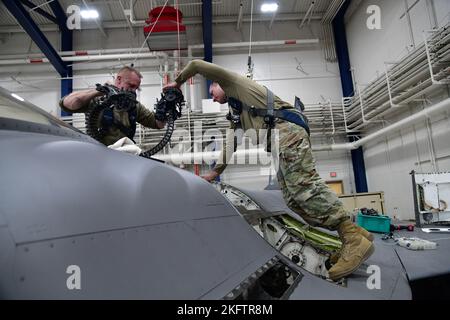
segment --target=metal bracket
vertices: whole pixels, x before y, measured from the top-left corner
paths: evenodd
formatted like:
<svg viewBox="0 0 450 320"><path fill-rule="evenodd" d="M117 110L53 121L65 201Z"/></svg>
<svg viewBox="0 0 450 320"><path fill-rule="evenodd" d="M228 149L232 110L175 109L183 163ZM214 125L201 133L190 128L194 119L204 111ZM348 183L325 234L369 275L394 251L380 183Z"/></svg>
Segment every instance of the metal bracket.
<svg viewBox="0 0 450 320"><path fill-rule="evenodd" d="M445 85L449 84L450 82L450 81L440 81L436 80L435 75L433 70L433 66L431 56L431 46L429 46L429 38L431 37L427 37L427 33L432 34L437 32L437 30L426 30L423 32L424 44L426 52L428 65L430 73L432 84Z"/></svg>
<svg viewBox="0 0 450 320"><path fill-rule="evenodd" d="M361 87L358 83L357 85L358 95L360 102L360 106L363 123L377 123L386 122L383 120L367 120L365 117L363 103L361 88Z"/></svg>
<svg viewBox="0 0 450 320"><path fill-rule="evenodd" d="M347 125L346 111L345 110L347 106L350 106L353 100L353 97L342 97L342 106L344 122L344 125L346 133L348 133L357 132L357 131L349 129Z"/></svg>

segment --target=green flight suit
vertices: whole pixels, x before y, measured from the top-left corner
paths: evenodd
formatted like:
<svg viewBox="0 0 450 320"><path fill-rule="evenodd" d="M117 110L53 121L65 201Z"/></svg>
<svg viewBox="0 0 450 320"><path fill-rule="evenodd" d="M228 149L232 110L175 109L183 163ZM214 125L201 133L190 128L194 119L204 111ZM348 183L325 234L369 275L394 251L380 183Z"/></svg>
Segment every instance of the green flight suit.
<svg viewBox="0 0 450 320"><path fill-rule="evenodd" d="M312 226L325 227L334 231L340 223L349 217L342 203L336 195L324 182L317 173L311 147L310 139L305 129L298 125L278 119L274 128L279 130L279 165L277 176L284 198L288 206ZM180 85L196 74L202 74L205 78L218 82L228 98L234 98L249 106L253 106L258 109L267 109L267 91L265 87L246 77L227 70L219 66L200 60L192 60L184 69L175 80ZM247 111L243 110L240 116L242 130L254 129L258 131L267 127L262 117L254 117ZM230 148L227 142L223 147L221 157L222 161L212 169L220 174L224 171L227 164L232 155L234 148ZM293 109L292 105L274 95L274 109Z"/></svg>
<svg viewBox="0 0 450 320"><path fill-rule="evenodd" d="M137 106L137 110L136 121L142 125L146 127L154 129L158 129L155 118L154 113L149 110L140 103L138 102ZM120 139L127 136L123 132L116 127L112 126L108 130L108 131L105 135L100 142L106 145L110 145L114 143ZM114 118L127 128L131 128L128 112L124 111L119 111L114 108ZM78 113L87 113L93 108L95 99L94 97L86 106L84 106L75 112ZM63 103L65 96L60 100L59 104L62 109L67 112L72 113L73 111L68 109L64 107Z"/></svg>

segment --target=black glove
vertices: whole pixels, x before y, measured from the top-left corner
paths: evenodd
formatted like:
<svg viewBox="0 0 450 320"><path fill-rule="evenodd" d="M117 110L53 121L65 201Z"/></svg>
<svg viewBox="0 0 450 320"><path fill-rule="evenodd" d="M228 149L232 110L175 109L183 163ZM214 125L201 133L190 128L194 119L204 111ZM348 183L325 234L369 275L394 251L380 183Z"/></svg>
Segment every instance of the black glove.
<svg viewBox="0 0 450 320"><path fill-rule="evenodd" d="M112 95L108 98L108 102L119 110L129 111L130 110L137 107L136 106L137 104L136 95L134 91L121 90L116 94Z"/></svg>
<svg viewBox="0 0 450 320"><path fill-rule="evenodd" d="M164 98L163 97L159 100L157 100L157 102L155 106L155 119L161 122L166 122L167 120L168 112L166 109L166 102Z"/></svg>
<svg viewBox="0 0 450 320"><path fill-rule="evenodd" d="M181 116L181 108L184 104L184 98L180 89L175 88L171 88L164 91L164 94L161 94L161 99L156 103L155 108L155 119L162 122L166 122L168 119L168 115L171 114L174 121Z"/></svg>
<svg viewBox="0 0 450 320"><path fill-rule="evenodd" d="M132 91L121 89L109 84L101 85L96 83L96 90L105 94L105 103L120 110L128 111L136 107L137 103L136 98L136 93Z"/></svg>
<svg viewBox="0 0 450 320"><path fill-rule="evenodd" d="M98 83L96 85L96 90L100 92L105 94L108 97L118 93L121 90L113 85L107 83L103 85L102 85Z"/></svg>

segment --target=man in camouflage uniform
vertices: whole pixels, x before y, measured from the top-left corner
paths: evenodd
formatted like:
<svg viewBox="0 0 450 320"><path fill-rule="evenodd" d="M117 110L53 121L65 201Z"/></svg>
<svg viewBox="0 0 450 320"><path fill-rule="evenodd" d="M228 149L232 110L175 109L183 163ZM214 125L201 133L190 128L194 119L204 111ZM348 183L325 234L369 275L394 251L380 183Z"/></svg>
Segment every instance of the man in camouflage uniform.
<svg viewBox="0 0 450 320"><path fill-rule="evenodd" d="M163 118L156 119L154 113L150 111L138 102L136 109L136 116L130 117L130 114L126 111L114 108L113 113L114 119L119 123L116 125L111 125L100 140L103 144L108 145L113 144L120 139L126 137L128 132L124 132L124 129L129 129L135 126L136 121L146 127L157 129L162 129L165 125ZM96 99L106 93L93 89L89 89L71 93L60 100L60 107L64 110L71 113L88 113L92 108ZM115 78L114 86L122 90L128 90L134 92L140 87L142 76L140 72L134 68L126 66L119 70Z"/></svg>
<svg viewBox="0 0 450 320"><path fill-rule="evenodd" d="M343 247L337 261L329 271L330 278L336 281L354 272L374 251L373 237L370 233L351 222L348 215L341 202L333 191L325 184L316 171L311 146L309 135L305 128L295 123L277 119L274 128L279 130L279 165L277 176L285 201L289 207L311 225L338 231ZM227 70L216 65L199 60L194 60L189 63L173 82L165 87L178 87L196 74L201 74L206 78L214 81L210 87L210 93L216 103L239 103L259 109L267 109L267 89L254 81L238 74ZM241 111L240 118L240 124L243 130L252 129L258 130L268 128L263 117L251 115L248 108ZM234 151L224 146L222 153L222 161L210 172L203 177L208 181L212 181L223 172ZM293 111L293 106L274 95L274 110L289 109Z"/></svg>

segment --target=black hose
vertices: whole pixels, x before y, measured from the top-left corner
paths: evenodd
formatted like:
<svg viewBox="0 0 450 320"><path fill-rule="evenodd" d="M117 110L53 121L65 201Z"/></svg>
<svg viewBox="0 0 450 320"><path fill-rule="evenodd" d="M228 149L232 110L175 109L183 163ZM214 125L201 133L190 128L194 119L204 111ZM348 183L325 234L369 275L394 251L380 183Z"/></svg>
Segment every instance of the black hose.
<svg viewBox="0 0 450 320"><path fill-rule="evenodd" d="M102 113L105 109L109 107L109 105L105 103L105 100L101 98L94 98L96 99L90 111L86 115L86 121L85 119L86 127L86 133L93 138L101 142L106 132L99 123L101 123L100 117Z"/></svg>
<svg viewBox="0 0 450 320"><path fill-rule="evenodd" d="M90 109L86 114L86 127L88 135L101 142L108 132L109 127L114 126L118 128L123 134L132 140L135 132L135 124L129 129L114 119L114 110L125 111L134 118L137 111L136 93L125 89L120 89L112 85L106 84L104 85L96 84L96 90L104 94L103 96L94 98L94 102Z"/></svg>
<svg viewBox="0 0 450 320"><path fill-rule="evenodd" d="M164 104L170 106L167 112L167 128L165 133L160 142L149 150L141 153L140 156L147 158L151 158L155 154L162 150L170 140L175 128L175 120L181 116L181 109L184 104L183 95L179 89L168 89L162 97ZM88 135L101 142L107 132L107 129L103 127L101 116L104 111L112 106L109 100L102 97L96 99L90 111L86 115L86 127ZM125 111L129 111L129 109Z"/></svg>
<svg viewBox="0 0 450 320"><path fill-rule="evenodd" d="M163 149L167 144L170 140L173 133L175 127L174 124L176 119L181 116L181 111L184 104L184 98L181 91L177 88L169 88L162 95L161 100L158 101L156 109L158 110L159 106L164 106L163 110L166 115L167 128L165 133L163 137L159 143L151 149L147 151L141 153L140 156L144 157L149 158ZM156 116L158 115L158 111L156 111Z"/></svg>
<svg viewBox="0 0 450 320"><path fill-rule="evenodd" d="M173 133L175 127L174 125L175 121L172 113L169 113L167 123L167 128L165 133L163 137L159 143L149 150L141 153L140 156L147 158L150 158L155 154L162 150L167 144L170 140Z"/></svg>

